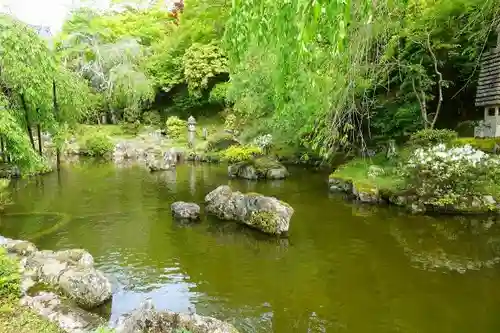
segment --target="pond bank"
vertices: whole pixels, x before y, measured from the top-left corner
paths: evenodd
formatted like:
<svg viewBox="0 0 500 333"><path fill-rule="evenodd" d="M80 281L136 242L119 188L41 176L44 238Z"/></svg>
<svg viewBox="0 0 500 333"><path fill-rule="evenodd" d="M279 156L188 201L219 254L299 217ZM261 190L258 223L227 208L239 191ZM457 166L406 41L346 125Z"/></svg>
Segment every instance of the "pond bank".
<svg viewBox="0 0 500 333"><path fill-rule="evenodd" d="M329 187L331 192L342 192L361 202L375 204L387 203L404 207L413 213L423 213L428 212L450 214L500 214L500 177L497 171L500 164L500 157L488 154L469 145L449 146L441 143L433 145L406 147L394 156L388 157L381 154L365 159L359 158L351 161L335 170L329 177Z"/></svg>
<svg viewBox="0 0 500 333"><path fill-rule="evenodd" d="M158 312L148 303L132 313L123 316L108 329L106 319L90 311L112 300L111 285L103 273L93 267L94 263L93 257L87 252L79 249L60 251L40 251L30 242L10 239L0 236L0 250L6 251L11 258L0 252L0 276L5 282L1 284L2 305L8 307L6 311L21 309L16 318L10 318L4 323L0 314L0 328L7 327L2 332L9 332L23 321L27 320L38 332L56 333L61 331L72 333L111 331L117 333L138 333L147 328L153 328L158 332L223 333L238 333L233 326L213 318L190 314L185 315L168 311Z"/></svg>

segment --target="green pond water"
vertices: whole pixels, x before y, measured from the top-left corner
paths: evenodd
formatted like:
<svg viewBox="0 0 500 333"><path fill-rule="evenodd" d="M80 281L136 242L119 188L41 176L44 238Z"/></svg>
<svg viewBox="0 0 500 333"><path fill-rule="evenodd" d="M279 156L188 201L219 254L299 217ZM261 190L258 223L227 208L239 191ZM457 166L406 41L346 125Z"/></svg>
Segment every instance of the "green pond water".
<svg viewBox="0 0 500 333"><path fill-rule="evenodd" d="M290 180L270 182L228 180L225 167L205 165L181 165L174 171L153 174L136 167L119 167L84 162L42 177L18 181L12 185L14 203L0 219L0 234L11 238L32 239L41 249L85 248L94 256L98 267L108 274L114 286L114 295L110 310L110 320L137 307L146 297L150 297L158 308L179 311L194 309L197 313L214 316L232 322L243 332L328 332L373 333L405 332L445 333L500 332L500 226L494 220L470 218L442 218L410 216L396 209L356 205L339 196L328 194L325 174L295 169ZM202 203L205 195L220 184L228 184L237 189L275 196L291 204L295 210L288 239L268 237L238 224L205 217L197 224L183 224L172 220L169 204L179 200Z"/></svg>

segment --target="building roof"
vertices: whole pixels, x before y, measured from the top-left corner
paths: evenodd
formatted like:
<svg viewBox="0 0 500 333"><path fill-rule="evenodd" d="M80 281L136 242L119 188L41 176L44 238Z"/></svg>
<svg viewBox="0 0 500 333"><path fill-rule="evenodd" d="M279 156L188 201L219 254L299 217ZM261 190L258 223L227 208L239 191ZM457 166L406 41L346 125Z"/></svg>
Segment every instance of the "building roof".
<svg viewBox="0 0 500 333"><path fill-rule="evenodd" d="M482 59L475 104L479 107L483 107L500 105L500 48L496 48L490 52L485 53Z"/></svg>

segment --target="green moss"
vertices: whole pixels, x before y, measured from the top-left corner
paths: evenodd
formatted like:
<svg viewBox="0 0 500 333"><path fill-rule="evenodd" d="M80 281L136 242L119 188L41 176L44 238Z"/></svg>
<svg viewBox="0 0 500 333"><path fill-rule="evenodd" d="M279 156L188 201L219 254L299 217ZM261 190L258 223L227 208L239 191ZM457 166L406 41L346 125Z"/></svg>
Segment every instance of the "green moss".
<svg viewBox="0 0 500 333"><path fill-rule="evenodd" d="M496 144L500 145L500 138L482 138L464 137L466 138L461 138L455 139L452 143L452 145L457 146L469 145L476 149L478 149L488 153L492 153Z"/></svg>
<svg viewBox="0 0 500 333"><path fill-rule="evenodd" d="M279 162L269 157L265 156L252 160L252 163L258 173L265 174L268 170L277 168L281 168L282 166Z"/></svg>
<svg viewBox="0 0 500 333"><path fill-rule="evenodd" d="M248 224L257 228L267 233L273 234L277 234L276 213L265 211L260 211L258 212L254 212L250 217Z"/></svg>
<svg viewBox="0 0 500 333"><path fill-rule="evenodd" d="M329 177L332 179L337 179L348 182L352 182L356 188L365 191L377 190L383 193L393 193L398 191L405 186L404 181L397 173L398 165L398 160L388 160L382 155L378 155L371 159L356 158L336 169ZM374 176L368 176L369 167L373 165L376 165L383 169L384 173L382 175ZM406 155L406 152L402 151L400 156Z"/></svg>

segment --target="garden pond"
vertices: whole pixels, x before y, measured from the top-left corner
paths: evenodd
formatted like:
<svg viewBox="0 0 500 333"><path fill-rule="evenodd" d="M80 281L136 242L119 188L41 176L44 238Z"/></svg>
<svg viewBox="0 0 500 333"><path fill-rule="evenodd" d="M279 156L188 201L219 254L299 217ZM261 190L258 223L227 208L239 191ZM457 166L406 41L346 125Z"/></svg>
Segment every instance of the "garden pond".
<svg viewBox="0 0 500 333"><path fill-rule="evenodd" d="M102 312L113 320L137 307L146 298L150 297L157 308L211 315L234 324L244 333L274 332L279 333L321 332L378 333L401 332L450 333L499 332L500 326L500 224L491 218L411 216L395 207L367 206L349 202L341 196L328 193L327 174L301 169L291 169L292 175L288 180L262 182L228 179L226 166L182 164L172 171L151 173L141 168L84 161L48 175L12 182L13 203L0 218L0 234L7 237L31 240L41 249L85 248L95 257L97 267L108 275L114 286L113 302ZM205 195L222 183L245 192L257 192L276 197L290 204L295 209L288 238L269 237L233 222L224 222L204 215L198 223L183 223L172 220L170 205L178 200L202 203Z"/></svg>

